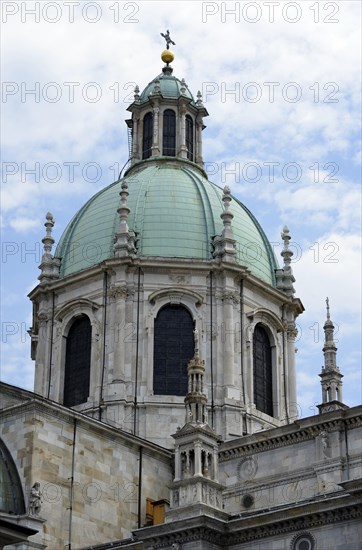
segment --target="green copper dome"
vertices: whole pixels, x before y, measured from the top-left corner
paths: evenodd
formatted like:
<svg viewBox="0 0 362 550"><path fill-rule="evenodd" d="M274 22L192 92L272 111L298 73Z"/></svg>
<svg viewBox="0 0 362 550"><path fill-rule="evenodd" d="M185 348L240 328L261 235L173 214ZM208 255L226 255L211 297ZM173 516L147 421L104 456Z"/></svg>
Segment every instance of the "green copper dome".
<svg viewBox="0 0 362 550"><path fill-rule="evenodd" d="M220 215L223 211L222 190L202 175L202 171L191 162L162 157L144 161L135 166L126 177L129 194L126 205L130 208L127 226L137 234L137 255L170 258L186 258L204 260L212 259L212 237L222 233L223 225ZM55 256L61 259L60 277L63 277L87 268L113 256L114 237L119 224L119 217L117 210L120 204L121 182L115 182L92 197L78 212L69 224L59 242ZM234 198L231 204L230 209L234 216L232 226L237 252L236 258L238 263L249 268L252 273L264 281L274 286L275 282L274 270L278 267L270 245L261 227L247 208Z"/></svg>
<svg viewBox="0 0 362 550"><path fill-rule="evenodd" d="M161 74L148 84L143 91L140 96L140 103L146 102L151 94L160 93L163 98L177 98L182 95L194 101L193 95L191 93L186 84L170 74ZM183 95L181 90L181 89L183 89ZM159 89L157 89L159 85Z"/></svg>

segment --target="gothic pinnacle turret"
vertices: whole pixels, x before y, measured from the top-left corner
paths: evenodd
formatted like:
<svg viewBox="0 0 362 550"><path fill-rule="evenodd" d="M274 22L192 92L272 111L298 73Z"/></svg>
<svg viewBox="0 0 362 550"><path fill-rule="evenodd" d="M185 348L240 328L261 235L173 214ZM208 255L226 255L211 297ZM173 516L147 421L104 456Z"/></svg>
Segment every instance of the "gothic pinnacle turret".
<svg viewBox="0 0 362 550"><path fill-rule="evenodd" d="M341 374L336 362L336 355L337 349L334 340L334 325L330 317L330 311L329 300L327 296L326 300L327 318L323 328L324 328L325 337L323 350L324 358L324 365L321 374L320 373L322 389L322 404L318 406L321 413L333 410L344 409L348 407L342 403L342 381L343 375Z"/></svg>
<svg viewBox="0 0 362 550"><path fill-rule="evenodd" d="M188 392L185 398L186 414L186 424L172 436L175 440L175 475L171 488L171 508L167 514L166 522L174 518L191 517L204 513L216 517L222 517L222 487L218 481L218 445L221 440L220 436L208 425L206 408L207 404L207 398L204 391L205 362L200 358L199 339L198 330L194 330L194 356L188 364Z"/></svg>
<svg viewBox="0 0 362 550"><path fill-rule="evenodd" d="M194 330L195 347L194 356L190 361L188 365L188 392L185 398L186 412L186 417L185 422L188 423L207 424L207 412L206 407L207 403L207 399L204 393L204 384L205 364L199 355L199 340L198 331Z"/></svg>

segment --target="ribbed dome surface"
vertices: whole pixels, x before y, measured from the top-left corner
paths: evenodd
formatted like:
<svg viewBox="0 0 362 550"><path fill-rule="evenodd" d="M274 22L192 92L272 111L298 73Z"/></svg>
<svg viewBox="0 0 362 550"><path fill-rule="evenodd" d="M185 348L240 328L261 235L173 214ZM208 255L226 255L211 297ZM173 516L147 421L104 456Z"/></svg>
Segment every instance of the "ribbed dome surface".
<svg viewBox="0 0 362 550"><path fill-rule="evenodd" d="M165 98L176 98L182 95L181 91L182 83L179 79L171 75L161 74L148 84L143 91L140 96L140 102L142 103L147 101L149 95L155 93L155 88L159 83L161 95ZM193 95L191 93L186 84L184 84L185 90L184 95L188 98L194 101Z"/></svg>
<svg viewBox="0 0 362 550"><path fill-rule="evenodd" d="M126 178L129 189L127 204L130 209L128 220L129 228L137 233L137 248L139 256L152 256L168 258L185 258L205 260L212 259L211 238L223 231L223 225L220 215L223 211L222 190L203 176L201 172L191 162L172 159L163 158L139 163ZM115 182L92 197L74 217L66 229L57 247L56 256L61 258L61 277L77 272L113 256L114 237L119 223L119 216L117 212L120 202L119 193L121 189L121 182ZM232 227L237 249L237 261L250 269L253 274L271 285L275 284L274 270L278 267L269 243L262 229L252 214L235 198L231 203L230 209L234 216Z"/></svg>

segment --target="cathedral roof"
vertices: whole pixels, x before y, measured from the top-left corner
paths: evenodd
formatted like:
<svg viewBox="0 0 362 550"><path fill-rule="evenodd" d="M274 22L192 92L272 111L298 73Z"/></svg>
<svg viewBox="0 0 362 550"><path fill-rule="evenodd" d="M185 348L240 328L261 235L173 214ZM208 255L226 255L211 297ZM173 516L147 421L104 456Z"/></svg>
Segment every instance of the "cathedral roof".
<svg viewBox="0 0 362 550"><path fill-rule="evenodd" d="M192 162L172 157L161 157L141 161L126 174L129 193L127 204L130 210L127 222L130 229L137 234L137 256L207 260L212 260L212 238L222 233L223 223L220 217L224 209L222 200L223 194L222 189L208 180L201 169ZM119 216L117 212L120 202L121 182L114 182L91 198L75 215L65 230L59 242L55 256L61 259L60 277L66 276L97 264L106 259L114 257L113 249L115 233L119 224ZM274 270L278 267L270 245L261 227L250 211L234 197L230 207L234 216L232 226L237 249L236 259L237 263L247 267L253 274L267 283L275 286L275 275Z"/></svg>

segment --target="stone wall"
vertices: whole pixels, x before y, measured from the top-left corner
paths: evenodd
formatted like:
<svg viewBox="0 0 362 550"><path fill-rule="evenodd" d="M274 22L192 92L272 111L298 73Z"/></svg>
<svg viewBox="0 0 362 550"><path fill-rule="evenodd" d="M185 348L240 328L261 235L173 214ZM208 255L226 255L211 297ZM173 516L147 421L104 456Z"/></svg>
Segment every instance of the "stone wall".
<svg viewBox="0 0 362 550"><path fill-rule="evenodd" d="M322 498L343 492L340 482L362 477L362 461L360 443L362 436L362 419L360 406L344 411L337 411L303 419L287 426L262 432L223 444L220 449L220 482L225 485L224 497L226 513L236 514L301 503L307 499Z"/></svg>
<svg viewBox="0 0 362 550"><path fill-rule="evenodd" d="M120 431L63 408L44 404L35 399L22 404L8 412L4 408L1 412L2 438L14 459L23 485L27 505L30 488L36 481L40 483L43 499L40 516L46 519L42 532L35 536L35 541L53 549L63 548L71 540L74 549L89 545L128 537L138 525L138 503L141 498L141 509L140 524L144 525L146 521L146 496L156 500L169 498L168 487L171 481L171 454ZM141 495L139 495L139 477L140 451L142 455Z"/></svg>

